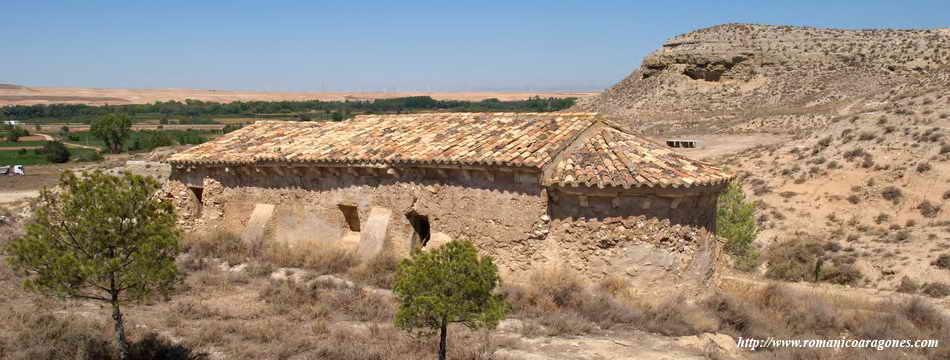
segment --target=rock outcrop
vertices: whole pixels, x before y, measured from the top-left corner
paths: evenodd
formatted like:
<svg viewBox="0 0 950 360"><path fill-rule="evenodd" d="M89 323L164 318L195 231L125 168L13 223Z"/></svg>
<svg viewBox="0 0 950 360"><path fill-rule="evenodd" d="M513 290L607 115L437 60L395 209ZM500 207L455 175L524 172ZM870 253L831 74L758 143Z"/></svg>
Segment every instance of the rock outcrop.
<svg viewBox="0 0 950 360"><path fill-rule="evenodd" d="M598 96L581 100L574 110L597 111L624 118L638 130L650 133L729 133L761 131L790 131L822 127L838 116L845 116L856 110L850 105L947 69L950 62L950 29L928 30L842 30L804 27L728 24L701 29L675 37L644 59L639 69Z"/></svg>

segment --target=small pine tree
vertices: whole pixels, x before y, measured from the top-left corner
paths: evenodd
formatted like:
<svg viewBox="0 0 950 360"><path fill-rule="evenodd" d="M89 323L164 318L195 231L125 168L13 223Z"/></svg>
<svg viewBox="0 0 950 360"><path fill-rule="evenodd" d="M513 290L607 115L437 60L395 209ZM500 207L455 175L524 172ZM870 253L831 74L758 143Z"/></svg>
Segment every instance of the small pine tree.
<svg viewBox="0 0 950 360"><path fill-rule="evenodd" d="M61 191L42 189L31 221L26 228L26 235L8 243L9 262L13 268L28 274L23 285L28 289L47 296L101 301L111 304L115 323L116 340L123 360L128 357L129 345L125 335L123 315L119 306L125 302L140 300L155 292L165 293L171 289L180 278L174 260L180 249L175 213L172 204L154 197L159 185L155 179L126 173L122 176L111 176L98 171L79 177L67 170L60 176Z"/></svg>
<svg viewBox="0 0 950 360"><path fill-rule="evenodd" d="M497 272L497 268L490 257L479 257L476 248L468 241L452 241L435 250L427 252L416 251L411 258L403 260L397 271L397 277L393 291L400 305L395 318L395 326L412 331L416 329L424 333L432 332L436 330L440 331L439 359L444 360L446 355L447 339L447 328L449 323L460 323L472 329L481 328L494 329L508 310L508 306L500 295L494 295L493 291L500 282Z"/></svg>
<svg viewBox="0 0 950 360"><path fill-rule="evenodd" d="M727 191L719 196L716 223L717 234L727 240L726 251L734 256L737 261L737 268L744 270L753 270L758 264L758 253L752 244L758 233L758 227L755 216L756 212L755 205L746 199L741 185L738 181L733 181L728 186Z"/></svg>

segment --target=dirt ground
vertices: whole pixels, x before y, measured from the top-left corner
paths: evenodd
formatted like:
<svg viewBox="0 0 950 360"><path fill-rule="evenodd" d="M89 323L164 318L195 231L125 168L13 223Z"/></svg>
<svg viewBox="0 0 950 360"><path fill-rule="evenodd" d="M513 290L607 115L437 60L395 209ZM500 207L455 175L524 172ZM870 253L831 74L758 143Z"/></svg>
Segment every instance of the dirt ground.
<svg viewBox="0 0 950 360"><path fill-rule="evenodd" d="M438 100L457 100L478 101L490 98L496 98L503 101L522 100L535 96L546 97L583 97L595 95L591 92L279 92L245 91L178 89L117 89L19 86L0 89L0 106L9 105L25 105L59 103L98 105L115 104L141 104L162 101L193 99L197 100L215 102L252 101L290 101L313 100L329 101L362 100L416 96L430 96Z"/></svg>
<svg viewBox="0 0 950 360"><path fill-rule="evenodd" d="M696 148L677 148L676 150L692 158L701 159L711 159L726 155L737 153L747 149L762 145L769 145L782 143L790 139L789 135L774 134L762 133L764 134L722 135L688 135L669 137L651 137L652 140L663 143L668 140L696 140L702 144Z"/></svg>
<svg viewBox="0 0 950 360"><path fill-rule="evenodd" d="M23 194L37 191L45 186L51 186L56 184L61 171L67 169L74 169L83 166L83 164L51 164L49 165L38 165L24 166L26 175L22 176L0 176L0 202L9 202L4 199L14 199L23 196Z"/></svg>

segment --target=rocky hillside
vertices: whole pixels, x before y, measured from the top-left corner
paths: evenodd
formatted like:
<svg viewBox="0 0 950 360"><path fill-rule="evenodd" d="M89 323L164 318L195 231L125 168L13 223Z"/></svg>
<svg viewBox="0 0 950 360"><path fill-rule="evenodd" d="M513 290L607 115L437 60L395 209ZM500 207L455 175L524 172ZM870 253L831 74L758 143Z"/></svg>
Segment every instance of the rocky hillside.
<svg viewBox="0 0 950 360"><path fill-rule="evenodd" d="M874 101L905 89L908 84L922 83L926 87L940 83L932 81L934 74L945 74L950 64L950 29L926 30L843 30L802 27L737 24L728 24L698 30L672 38L659 49L645 58L639 69L598 96L582 100L575 110L598 111L626 118L641 131L648 133L711 133L783 132L824 127L835 119L878 106Z"/></svg>
<svg viewBox="0 0 950 360"><path fill-rule="evenodd" d="M950 256L950 112L950 76L944 71L926 82L908 82L896 90L852 106L858 114L836 118L824 128L800 135L787 143L753 148L720 160L743 175L747 190L760 207L759 223L765 230L758 237L763 249L776 241L813 239L825 244L841 256L853 260L864 275L863 285L886 289L896 289L905 276L918 283L937 281L950 284L950 268L940 262L940 256Z"/></svg>

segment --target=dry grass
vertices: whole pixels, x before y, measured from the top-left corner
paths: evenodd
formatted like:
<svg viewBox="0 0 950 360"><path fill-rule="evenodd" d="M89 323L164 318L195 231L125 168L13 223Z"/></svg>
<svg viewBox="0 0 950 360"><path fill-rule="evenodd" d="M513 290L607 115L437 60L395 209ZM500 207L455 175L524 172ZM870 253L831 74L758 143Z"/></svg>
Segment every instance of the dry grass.
<svg viewBox="0 0 950 360"><path fill-rule="evenodd" d="M394 286L396 270L399 264L400 260L390 255L380 255L356 267L351 269L348 275L355 281L368 285L386 289L390 289Z"/></svg>
<svg viewBox="0 0 950 360"><path fill-rule="evenodd" d="M91 319L78 315L66 315L56 314L43 304L35 308L23 308L5 313L4 325L11 327L0 333L0 359L45 359L110 360L119 358L117 349L111 336L112 321ZM189 360L208 359L207 354L195 350L183 344L175 344L155 333L147 332L136 338L132 337L130 347L130 360Z"/></svg>
<svg viewBox="0 0 950 360"><path fill-rule="evenodd" d="M207 259L213 258L220 259L232 265L246 263L251 267L252 273L262 275L274 267L289 267L304 268L322 274L332 274L345 273L359 263L354 251L313 243L293 247L285 243L271 242L262 245L258 244L251 245L244 242L237 234L221 231L202 234L194 234L187 237L184 242L186 251L189 256L182 263L187 269L198 270L207 265Z"/></svg>
<svg viewBox="0 0 950 360"><path fill-rule="evenodd" d="M505 292L515 311L512 315L521 318L525 323L522 333L527 336L596 333L604 329L634 328L670 336L683 336L717 332L745 338L839 338L845 334L854 339L940 339L942 344L950 341L950 320L939 312L934 306L918 297L903 301L876 303L870 300L859 300L806 294L788 286L775 284L760 288L716 292L695 300L677 297L655 302L632 298L627 291L610 279L594 286L585 286L567 270L536 271L528 286L507 286ZM894 357L894 352L863 351L837 352L821 350L767 350L754 355L761 358L800 359L804 358L873 359ZM950 347L914 351L912 355L922 358L945 359L950 353Z"/></svg>

